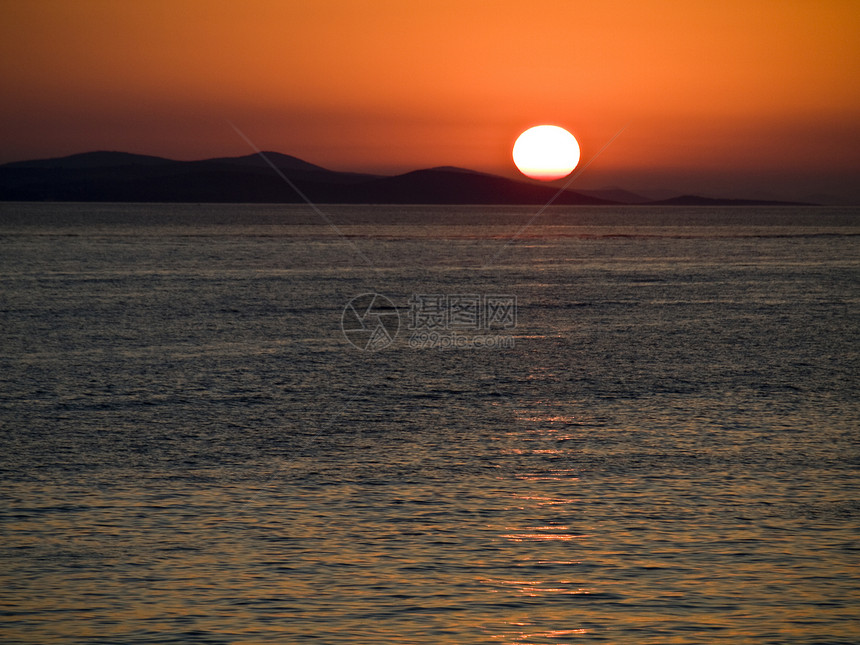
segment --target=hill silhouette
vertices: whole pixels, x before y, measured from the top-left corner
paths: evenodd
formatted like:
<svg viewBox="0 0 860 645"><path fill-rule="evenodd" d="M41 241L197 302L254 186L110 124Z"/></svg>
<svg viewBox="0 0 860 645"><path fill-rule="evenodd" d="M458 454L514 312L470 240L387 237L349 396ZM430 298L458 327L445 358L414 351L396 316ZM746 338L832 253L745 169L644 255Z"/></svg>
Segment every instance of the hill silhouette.
<svg viewBox="0 0 860 645"><path fill-rule="evenodd" d="M0 201L174 202L295 203L304 201L293 186L315 203L378 204L474 204L543 205L555 196L553 203L561 205L605 205L643 203L691 205L709 205L753 203L739 200L715 200L691 196L656 202L618 188L601 191L564 191L556 196L559 187L512 179L462 168L447 166L418 170L394 176L333 171L292 156L276 152L230 157L193 161L178 161L165 158L114 151L95 151L59 158L16 162L0 165ZM759 204L780 202L754 202Z"/></svg>

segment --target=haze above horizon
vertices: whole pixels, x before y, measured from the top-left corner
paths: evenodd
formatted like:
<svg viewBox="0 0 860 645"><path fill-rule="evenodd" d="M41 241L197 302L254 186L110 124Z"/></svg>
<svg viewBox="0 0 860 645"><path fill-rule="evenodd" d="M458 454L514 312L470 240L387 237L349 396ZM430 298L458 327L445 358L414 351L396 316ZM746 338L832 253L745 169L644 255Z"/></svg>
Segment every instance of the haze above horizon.
<svg viewBox="0 0 860 645"><path fill-rule="evenodd" d="M389 174L447 164L517 178L510 154L514 140L525 128L542 123L557 124L575 133L586 162L623 126L627 129L572 186L590 190L607 186L746 198L806 200L821 196L860 202L860 13L852 2L606 2L592 5L564 2L438 2L426 7L382 0L370 4L343 0L305 2L189 0L123 3L95 0L29 2L1 0L5 19L0 29L0 76L7 99L0 107L0 163L63 156L100 148L189 160L251 153L227 122L235 123L260 149L280 150L331 169Z"/></svg>

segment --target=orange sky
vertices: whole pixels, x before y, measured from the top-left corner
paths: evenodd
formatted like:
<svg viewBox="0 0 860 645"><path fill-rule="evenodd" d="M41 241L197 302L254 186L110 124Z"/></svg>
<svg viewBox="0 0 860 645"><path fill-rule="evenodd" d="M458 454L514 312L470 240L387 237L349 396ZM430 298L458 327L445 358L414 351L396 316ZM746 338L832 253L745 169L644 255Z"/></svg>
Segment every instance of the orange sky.
<svg viewBox="0 0 860 645"><path fill-rule="evenodd" d="M407 2L327 0L0 0L0 84L0 162L108 149L191 159L251 152L226 121L231 120L261 148L285 152L334 169L394 172L437 165L457 165L516 177L509 151L518 133L531 125L554 122L578 136L586 162L622 127L625 131L576 182L579 187L614 185L692 190L706 194L800 197L802 191L860 195L860 6L856 1L714 0L599 2L524 0Z"/></svg>

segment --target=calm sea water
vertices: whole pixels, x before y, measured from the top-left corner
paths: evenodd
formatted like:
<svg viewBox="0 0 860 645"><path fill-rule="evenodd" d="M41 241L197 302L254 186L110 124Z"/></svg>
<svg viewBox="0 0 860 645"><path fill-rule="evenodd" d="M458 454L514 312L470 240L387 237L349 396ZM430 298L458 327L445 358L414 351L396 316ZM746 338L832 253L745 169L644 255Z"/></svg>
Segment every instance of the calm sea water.
<svg viewBox="0 0 860 645"><path fill-rule="evenodd" d="M857 643L860 593L858 471L860 415L860 217L855 209L757 209L554 208L530 224L530 208L424 207L327 207L338 234L308 209L294 206L6 204L0 208L0 640L7 643L750 643ZM357 348L345 306L364 292L388 298L353 302L368 330L384 331L373 352Z"/></svg>

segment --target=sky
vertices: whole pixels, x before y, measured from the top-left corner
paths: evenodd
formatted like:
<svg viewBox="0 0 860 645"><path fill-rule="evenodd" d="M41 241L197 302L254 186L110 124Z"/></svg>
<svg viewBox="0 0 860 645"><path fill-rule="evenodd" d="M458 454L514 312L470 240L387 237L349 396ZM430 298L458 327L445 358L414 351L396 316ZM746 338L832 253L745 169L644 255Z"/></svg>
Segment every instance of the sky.
<svg viewBox="0 0 860 645"><path fill-rule="evenodd" d="M670 1L440 0L417 2L378 0L0 0L0 162L60 156L94 150L117 150L189 160L252 153L231 123L261 149L283 152L332 169L392 174L447 164L519 178L510 156L517 134L534 125L553 124L569 129L581 143L583 168L572 188L624 187L632 190L686 192L714 196L801 199L817 196L860 203L860 8L856 0L674 0Z"/></svg>

